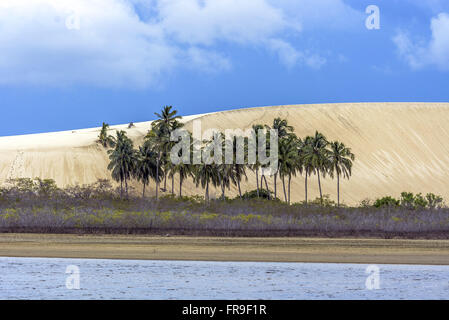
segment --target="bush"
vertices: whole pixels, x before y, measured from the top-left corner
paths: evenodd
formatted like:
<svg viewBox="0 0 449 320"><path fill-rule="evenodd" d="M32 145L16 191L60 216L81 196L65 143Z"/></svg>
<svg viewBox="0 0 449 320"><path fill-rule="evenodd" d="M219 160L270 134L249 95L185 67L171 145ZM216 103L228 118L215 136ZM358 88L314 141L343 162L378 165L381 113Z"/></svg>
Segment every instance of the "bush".
<svg viewBox="0 0 449 320"><path fill-rule="evenodd" d="M427 200L423 197L421 193L414 195L413 193L409 192L402 192L401 194L401 198L400 202L401 206L407 209L412 210L418 209L421 208L426 208L428 204Z"/></svg>
<svg viewBox="0 0 449 320"><path fill-rule="evenodd" d="M318 197L308 203L310 205L315 205L319 206L330 207L337 206L337 203L334 201L330 199L330 195L328 194L326 194L322 196L322 204L320 197ZM340 204L341 207L344 207L344 205Z"/></svg>
<svg viewBox="0 0 449 320"><path fill-rule="evenodd" d="M426 199L428 203L428 207L433 210L434 209L439 209L443 207L443 198L440 196L436 195L432 193L427 193L426 195Z"/></svg>
<svg viewBox="0 0 449 320"><path fill-rule="evenodd" d="M367 198L365 199L364 199L360 202L359 207L365 208L372 207L373 205L371 199Z"/></svg>
<svg viewBox="0 0 449 320"><path fill-rule="evenodd" d="M386 196L375 200L373 206L377 208L386 207L395 207L400 205L400 201L390 196Z"/></svg>
<svg viewBox="0 0 449 320"><path fill-rule="evenodd" d="M399 206L405 209L412 210L423 209L427 208L432 209L441 209L443 206L443 197L439 196L432 193L427 193L425 197L420 193L415 195L410 192L402 192L400 200L398 200L390 196L386 196L382 198L376 200L373 206L378 208L383 207L395 207Z"/></svg>
<svg viewBox="0 0 449 320"><path fill-rule="evenodd" d="M274 196L273 192L269 191L269 194L266 189L259 189L259 198L267 199L271 198L272 200L274 197ZM249 191L248 191L243 194L242 197L244 199L256 199L258 198L257 193L257 189ZM238 196L237 196L236 199L240 197Z"/></svg>

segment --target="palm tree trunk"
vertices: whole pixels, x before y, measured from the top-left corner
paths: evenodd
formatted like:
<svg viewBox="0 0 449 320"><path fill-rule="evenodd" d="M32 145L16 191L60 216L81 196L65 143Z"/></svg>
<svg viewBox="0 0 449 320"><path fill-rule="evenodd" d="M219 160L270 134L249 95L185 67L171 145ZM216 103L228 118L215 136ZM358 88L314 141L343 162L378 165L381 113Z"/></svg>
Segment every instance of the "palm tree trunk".
<svg viewBox="0 0 449 320"><path fill-rule="evenodd" d="M146 184L144 181L143 185L143 189L142 198L145 198L145 190Z"/></svg>
<svg viewBox="0 0 449 320"><path fill-rule="evenodd" d="M238 189L239 193L239 197L242 198L242 194L241 190L240 181L241 180L237 179Z"/></svg>
<svg viewBox="0 0 449 320"><path fill-rule="evenodd" d="M308 194L307 184L308 180L307 182L308 176L307 171L306 169L305 178L305 204L307 205L308 200L308 196L307 192Z"/></svg>
<svg viewBox="0 0 449 320"><path fill-rule="evenodd" d="M275 173L274 176L274 197L276 200L277 196L277 173Z"/></svg>
<svg viewBox="0 0 449 320"><path fill-rule="evenodd" d="M128 192L128 186L127 179L125 176L125 185L126 199L130 198L129 197Z"/></svg>
<svg viewBox="0 0 449 320"><path fill-rule="evenodd" d="M225 186L224 179L223 179L221 187L222 189L222 199L224 202L225 198Z"/></svg>
<svg viewBox="0 0 449 320"><path fill-rule="evenodd" d="M288 186L288 204L290 204L290 197L291 193L290 195L291 185L291 173L289 173Z"/></svg>
<svg viewBox="0 0 449 320"><path fill-rule="evenodd" d="M122 200L123 194L123 178L121 178L120 181L121 181L120 190L120 197Z"/></svg>
<svg viewBox="0 0 449 320"><path fill-rule="evenodd" d="M263 189L263 182L264 176L262 172L260 180L260 188Z"/></svg>
<svg viewBox="0 0 449 320"><path fill-rule="evenodd" d="M281 178L282 179L283 189L285 202L287 202L288 201L287 196L285 185L285 179L283 174Z"/></svg>
<svg viewBox="0 0 449 320"><path fill-rule="evenodd" d="M207 202L209 202L209 181L207 181L206 184L206 192L205 197Z"/></svg>
<svg viewBox="0 0 449 320"><path fill-rule="evenodd" d="M166 172L164 172L164 188L163 186L164 193L167 189L166 188L167 176Z"/></svg>
<svg viewBox="0 0 449 320"><path fill-rule="evenodd" d="M267 192L268 196L268 199L271 200L271 196L269 190L266 177L264 176L266 175L262 175L263 180L264 179Z"/></svg>
<svg viewBox="0 0 449 320"><path fill-rule="evenodd" d="M180 176L179 189L179 196L181 199L182 195L182 186L183 180L180 172Z"/></svg>
<svg viewBox="0 0 449 320"><path fill-rule="evenodd" d="M317 169L318 177L319 190L320 196L320 201L321 205L323 204L322 191L321 186L320 175L320 171L318 170Z"/></svg>
<svg viewBox="0 0 449 320"><path fill-rule="evenodd" d="M172 176L172 189L171 192L173 196L174 194L174 173Z"/></svg>
<svg viewBox="0 0 449 320"><path fill-rule="evenodd" d="M159 152L157 160L156 175L156 200L158 200L159 183L159 170L160 156L160 152Z"/></svg>
<svg viewBox="0 0 449 320"><path fill-rule="evenodd" d="M340 195L339 180L339 175L337 171L337 205L339 208L340 202L340 197L339 193Z"/></svg>
<svg viewBox="0 0 449 320"><path fill-rule="evenodd" d="M258 175L258 171L259 171L257 167L256 169L256 177L257 191L257 196L259 199L259 184Z"/></svg>

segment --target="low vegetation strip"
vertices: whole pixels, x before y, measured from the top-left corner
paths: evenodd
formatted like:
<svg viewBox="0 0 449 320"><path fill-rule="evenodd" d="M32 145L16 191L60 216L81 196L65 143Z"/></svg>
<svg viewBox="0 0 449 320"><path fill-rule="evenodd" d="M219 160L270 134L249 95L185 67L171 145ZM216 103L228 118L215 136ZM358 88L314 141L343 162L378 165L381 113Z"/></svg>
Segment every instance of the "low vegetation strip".
<svg viewBox="0 0 449 320"><path fill-rule="evenodd" d="M296 203L290 204L273 199L255 198L248 197L205 201L202 197L182 197L168 196L157 199L136 197L123 200L105 181L99 181L97 185L64 189L57 188L52 181L37 181L30 185L21 180L14 185L0 191L0 232L76 233L144 234L173 235L256 236L264 237L285 236L411 238L427 238L444 239L449 238L449 209L442 205L428 202L421 196L406 193L398 200L388 197L386 201L379 199L370 205L370 201L365 201L358 207L339 207L325 197L322 205L320 199L306 203Z"/></svg>

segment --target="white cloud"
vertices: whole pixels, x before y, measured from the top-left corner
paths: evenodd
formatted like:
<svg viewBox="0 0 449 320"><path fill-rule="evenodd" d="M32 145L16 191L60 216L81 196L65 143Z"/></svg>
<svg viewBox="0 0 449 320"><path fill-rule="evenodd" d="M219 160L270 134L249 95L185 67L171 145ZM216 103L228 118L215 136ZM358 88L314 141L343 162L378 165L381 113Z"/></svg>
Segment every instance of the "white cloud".
<svg viewBox="0 0 449 320"><path fill-rule="evenodd" d="M111 87L118 86L144 87L155 85L164 78L162 75L181 67L210 72L231 69L232 60L216 49L221 44L231 44L239 46L264 48L275 53L281 63L290 68L298 65L319 68L327 61L312 50L299 50L287 39L300 34L303 22L307 26L311 20L332 22L328 27L332 28L355 16L354 11L340 0L282 0L278 2L270 0L69 0L0 0L0 84L40 84L59 85L82 84ZM140 14L135 7L148 9L151 13ZM340 13L346 14L348 18L341 21L335 18ZM299 2L303 4L304 11L297 6Z"/></svg>
<svg viewBox="0 0 449 320"><path fill-rule="evenodd" d="M284 12L291 21L300 21L304 30L313 29L350 29L350 28L358 30L364 27L364 22L366 18L365 12L357 11L348 5L342 0L269 0L270 3L276 6L282 7Z"/></svg>
<svg viewBox="0 0 449 320"><path fill-rule="evenodd" d="M287 42L277 39L273 39L268 42L268 47L278 55L281 62L288 67L291 68L298 64L306 65L310 67L318 69L326 63L326 59L316 54L310 54L302 52L297 50Z"/></svg>
<svg viewBox="0 0 449 320"><path fill-rule="evenodd" d="M142 23L136 16L131 5L127 1L93 0L15 0L0 2L0 48L2 60L0 60L0 83L21 83L62 85L74 83L93 84L103 86L117 86L128 85L145 87L150 84L161 72L172 69L177 63L177 49L165 42L162 30L159 26ZM79 18L79 30L67 28L66 19L75 15Z"/></svg>
<svg viewBox="0 0 449 320"><path fill-rule="evenodd" d="M187 66L190 66L195 69L199 69L206 72L213 73L220 71L227 70L231 69L231 63L229 59L216 52L195 47L192 47L187 50L186 63Z"/></svg>
<svg viewBox="0 0 449 320"><path fill-rule="evenodd" d="M420 69L427 66L435 66L441 70L445 71L449 71L449 14L445 13L441 13L436 17L432 18L430 27L432 35L430 40L417 42L412 40L410 36L405 31L398 31L393 40L397 47L399 55L414 69Z"/></svg>
<svg viewBox="0 0 449 320"><path fill-rule="evenodd" d="M290 23L286 20L281 9L275 7L270 5L264 0L205 0L201 1L195 0L160 0L158 3L158 10L163 28L170 34L174 35L178 41L193 44L197 44L210 45L217 41L227 41L236 42L244 44L252 43L256 43L268 38L274 37L280 32L288 28L298 28L298 26Z"/></svg>

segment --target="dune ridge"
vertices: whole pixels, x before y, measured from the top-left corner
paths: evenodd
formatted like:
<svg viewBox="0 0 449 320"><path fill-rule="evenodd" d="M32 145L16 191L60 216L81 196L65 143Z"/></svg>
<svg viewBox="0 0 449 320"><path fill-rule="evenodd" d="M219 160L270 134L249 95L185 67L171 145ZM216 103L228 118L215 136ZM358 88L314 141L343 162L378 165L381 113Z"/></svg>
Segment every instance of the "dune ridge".
<svg viewBox="0 0 449 320"><path fill-rule="evenodd" d="M293 105L239 109L184 117L183 121L187 129L192 130L193 119L201 120L202 131L210 128L223 129L247 129L256 123L271 124L275 117L286 118L290 125L294 126L296 134L301 137L313 134L315 130L323 132L329 140L340 140L350 147L356 156L351 179L341 181L341 196L344 203L357 204L363 199L389 195L398 196L401 191L430 192L442 195L445 199L449 199L449 103L338 103L334 104ZM107 169L108 157L105 149L96 142L100 128L18 136L0 137L0 184L4 184L10 178L37 177L54 179L59 186L94 183L97 179L111 179ZM126 131L136 145L142 142L144 136L150 127L151 121L136 123L130 129L127 125L111 126L111 134L117 129ZM304 177L298 176L292 180L292 201L301 201L304 197ZM330 194L332 199L336 199L336 181L325 178L323 184L323 194ZM184 183L183 194L203 194L202 190L195 187L191 180ZM316 177L309 178L309 198L318 197L318 189ZM242 183L242 190L255 189L255 178L253 173L248 171L248 182ZM237 188L232 188L226 195L237 195ZM138 193L142 189L138 183L132 183ZM154 193L154 183L149 187L149 194ZM175 178L175 193L179 185ZM170 190L171 180L166 182ZM268 179L271 187L272 179Z"/></svg>

